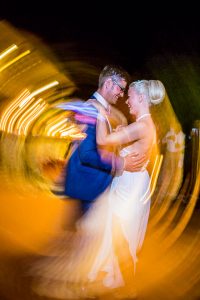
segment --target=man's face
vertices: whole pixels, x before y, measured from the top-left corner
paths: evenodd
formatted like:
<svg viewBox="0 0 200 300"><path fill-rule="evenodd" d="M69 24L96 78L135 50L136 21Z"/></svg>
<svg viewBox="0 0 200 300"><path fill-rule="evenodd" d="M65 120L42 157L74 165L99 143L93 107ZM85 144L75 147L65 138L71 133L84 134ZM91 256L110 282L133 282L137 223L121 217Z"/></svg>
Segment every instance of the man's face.
<svg viewBox="0 0 200 300"><path fill-rule="evenodd" d="M108 102L111 104L116 104L117 101L119 97L123 97L124 95L125 90L127 85L127 82L123 79L115 79L112 78L108 79L110 82L108 94Z"/></svg>

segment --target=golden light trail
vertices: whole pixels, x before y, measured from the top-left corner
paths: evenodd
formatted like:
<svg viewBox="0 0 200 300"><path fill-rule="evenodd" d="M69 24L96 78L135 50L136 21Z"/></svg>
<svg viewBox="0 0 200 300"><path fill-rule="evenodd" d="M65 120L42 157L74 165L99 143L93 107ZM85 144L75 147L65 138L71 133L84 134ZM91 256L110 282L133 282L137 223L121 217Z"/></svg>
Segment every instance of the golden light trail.
<svg viewBox="0 0 200 300"><path fill-rule="evenodd" d="M9 133L13 133L14 131L15 122L16 122L20 115L24 116L23 115L24 112L30 104L34 102L33 101L36 99L34 98L32 98L31 102L26 104L22 109L19 104L19 107L17 107L15 112L14 112L12 117L11 118L9 123L8 124L7 132ZM15 133L17 133L16 131Z"/></svg>
<svg viewBox="0 0 200 300"><path fill-rule="evenodd" d="M66 122L66 118L65 120L62 115L58 116L55 116L51 122L49 121L45 129L45 131L47 135L47 136L51 136L51 131L52 131L59 125L60 121L62 125L64 123Z"/></svg>
<svg viewBox="0 0 200 300"><path fill-rule="evenodd" d="M154 207L155 213L154 218L153 218L151 223L150 226L156 226L161 219L166 216L172 203L170 200L171 198L169 197L167 192L166 191L165 197L162 202L161 204L160 202L158 207ZM159 201L160 195L160 189L157 196L158 197L158 201ZM165 185L165 183L163 180L163 185ZM162 185L161 188L162 190Z"/></svg>
<svg viewBox="0 0 200 300"><path fill-rule="evenodd" d="M64 120L63 118L62 120L58 122L58 121L57 119L57 123L53 125L50 126L52 127L48 130L47 135L49 136L53 135L53 133L55 130L56 132L60 125L67 123L66 122L65 118Z"/></svg>
<svg viewBox="0 0 200 300"><path fill-rule="evenodd" d="M63 126L61 123L60 126L58 128L54 128L56 129L52 132L51 136L55 136L59 134L58 133L60 134L63 130L64 132L66 128L66 124L64 122Z"/></svg>
<svg viewBox="0 0 200 300"><path fill-rule="evenodd" d="M0 58L1 59L5 58L4 57L17 49L18 49L18 46L14 44L12 45L2 52L1 51Z"/></svg>
<svg viewBox="0 0 200 300"><path fill-rule="evenodd" d="M47 134L51 127L52 126L56 123L61 121L61 120L65 119L66 124L67 128L71 122L69 120L70 115L71 117L71 112L67 111L61 111L57 110L54 108L49 107L49 108L45 113L42 118L38 119L37 121L32 128L32 134L33 136L38 135L44 136L44 135L48 136L48 134Z"/></svg>
<svg viewBox="0 0 200 300"><path fill-rule="evenodd" d="M27 132L28 128L28 127L33 120L44 110L45 102L43 101L42 103L42 99L39 99L34 105L29 108L28 112L24 113L27 115L25 116L26 115L21 116L23 117L23 120L22 120L18 130L18 134L22 134L23 133ZM24 128L24 132L23 131L23 126ZM34 115L35 113L35 117Z"/></svg>
<svg viewBox="0 0 200 300"><path fill-rule="evenodd" d="M83 133L79 132L81 133L71 133L69 134L70 138L77 139L83 139L87 136L85 135L87 134ZM62 136L64 136L63 134Z"/></svg>
<svg viewBox="0 0 200 300"><path fill-rule="evenodd" d="M140 200L141 202L142 200L144 204L151 198L155 190L156 185L158 177L162 163L163 159L163 155L157 155L155 161L151 175L149 184L147 189L144 195L143 196ZM146 199L146 196L149 192L150 190L150 193ZM145 202L144 200L145 198Z"/></svg>
<svg viewBox="0 0 200 300"><path fill-rule="evenodd" d="M53 81L46 85L36 90L30 94L27 98L23 100L19 106L20 107L21 107L28 101L33 97L53 87L59 84L59 82L55 80L56 81Z"/></svg>
<svg viewBox="0 0 200 300"><path fill-rule="evenodd" d="M22 112L34 101L34 98L33 97L55 86L59 84L59 82L55 80L47 84L31 93L27 90L23 91L23 93L17 98L15 102L10 105L3 114L0 125L1 129L5 131L7 130L10 133L12 133L14 129L14 124L17 119ZM14 115L9 122L9 119L11 116L13 112L14 114ZM18 109L15 114L14 111L17 109ZM32 100L31 101L31 102L28 101Z"/></svg>
<svg viewBox="0 0 200 300"><path fill-rule="evenodd" d="M30 93L26 88L16 99L15 101L11 103L3 113L0 121L0 128L2 131L6 131L8 129L6 129L8 121L8 120L12 114L13 112L19 104L20 102L21 101L29 95L30 95Z"/></svg>
<svg viewBox="0 0 200 300"><path fill-rule="evenodd" d="M197 201L200 189L200 168L198 171L198 174L190 200L182 215L179 220L178 224L177 225L170 233L163 242L163 245L161 245L165 248L167 248L171 247L180 236L183 232L191 218L191 217Z"/></svg>
<svg viewBox="0 0 200 300"><path fill-rule="evenodd" d="M83 132L82 132L80 128L76 128L78 127L74 124L73 124L69 126L65 129L65 131L61 133L61 137L69 137L73 139L82 139L86 137L86 134Z"/></svg>
<svg viewBox="0 0 200 300"><path fill-rule="evenodd" d="M28 129L30 125L42 112L43 111L46 109L47 105L48 104L42 103L42 106L43 107L38 107L38 111L36 112L35 113L33 118L29 120L25 126L24 131L24 135L27 135L28 133ZM40 106L41 106L41 104L39 105Z"/></svg>
<svg viewBox="0 0 200 300"><path fill-rule="evenodd" d="M16 57L12 60L6 64L1 68L0 67L0 72L1 72L16 62L27 55L31 53L31 51L29 50L26 51Z"/></svg>
<svg viewBox="0 0 200 300"><path fill-rule="evenodd" d="M17 131L19 132L21 131L21 127L23 126L24 119L26 119L30 112L35 109L36 105L37 107L38 105L42 100L42 98L39 99L31 106L25 111L17 121L15 126Z"/></svg>

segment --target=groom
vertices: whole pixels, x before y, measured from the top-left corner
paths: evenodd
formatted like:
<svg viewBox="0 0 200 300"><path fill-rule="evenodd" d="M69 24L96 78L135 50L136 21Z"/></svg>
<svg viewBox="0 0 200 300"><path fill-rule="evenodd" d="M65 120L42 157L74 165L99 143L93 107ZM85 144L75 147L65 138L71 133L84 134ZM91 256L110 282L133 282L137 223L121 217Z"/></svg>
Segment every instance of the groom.
<svg viewBox="0 0 200 300"><path fill-rule="evenodd" d="M128 83L128 73L119 67L107 65L102 70L99 77L98 89L84 104L84 114L77 114L77 119L79 123L87 124L86 137L82 142L75 142L75 149L70 158L67 165L65 183L65 194L66 196L80 201L82 214L84 214L99 195L103 193L111 183L113 177L116 172L121 172L124 170L133 172L141 170L141 168L144 164L145 158L139 154L129 155L123 158L116 154L114 149L99 149L96 142L96 136L98 128L98 118L101 118L100 109L102 107L108 111L106 120L108 131L112 131L112 125L127 125L126 119L122 113L112 106L117 103L118 98L123 97Z"/></svg>

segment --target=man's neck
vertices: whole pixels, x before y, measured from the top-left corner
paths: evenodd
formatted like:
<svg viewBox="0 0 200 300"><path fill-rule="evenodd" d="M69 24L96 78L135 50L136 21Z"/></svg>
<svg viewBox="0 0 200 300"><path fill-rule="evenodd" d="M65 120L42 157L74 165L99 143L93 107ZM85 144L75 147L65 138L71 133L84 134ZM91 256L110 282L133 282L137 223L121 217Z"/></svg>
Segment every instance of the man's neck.
<svg viewBox="0 0 200 300"><path fill-rule="evenodd" d="M96 91L93 95L100 104L101 102L101 106L102 105L107 109L109 109L110 105L106 100L99 92L100 91Z"/></svg>

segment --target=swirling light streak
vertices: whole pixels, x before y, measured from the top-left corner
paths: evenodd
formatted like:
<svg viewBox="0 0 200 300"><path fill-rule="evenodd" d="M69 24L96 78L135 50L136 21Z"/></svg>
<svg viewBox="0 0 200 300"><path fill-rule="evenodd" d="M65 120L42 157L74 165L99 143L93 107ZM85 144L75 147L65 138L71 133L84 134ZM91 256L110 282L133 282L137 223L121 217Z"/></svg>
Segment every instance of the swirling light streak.
<svg viewBox="0 0 200 300"><path fill-rule="evenodd" d="M0 72L4 71L5 69L9 67L13 64L15 63L22 58L23 58L27 55L31 53L31 52L32 51L28 50L26 51L14 58L14 59L10 61L2 67L0 68Z"/></svg>
<svg viewBox="0 0 200 300"><path fill-rule="evenodd" d="M53 132L56 131L57 131L57 130L60 126L61 125L67 122L66 121L66 120L61 117L63 116L59 117L56 121L55 119L51 124L48 125L47 132L47 136L54 136ZM62 120L59 120L60 119Z"/></svg>
<svg viewBox="0 0 200 300"><path fill-rule="evenodd" d="M28 121L24 128L24 135L27 135L28 133L28 128L30 127L31 123L33 123L36 118L45 110L48 105L43 102L41 105L40 103L36 112L35 112L33 117Z"/></svg>
<svg viewBox="0 0 200 300"><path fill-rule="evenodd" d="M31 101L29 102L25 102L26 104L22 106L20 104L17 108L16 106L16 110L11 117L9 123L7 125L7 132L10 133L16 133L16 134L18 133L14 131L15 122L16 122L20 115L22 115L23 118L23 114L26 113L26 110L29 106L30 105L34 102L35 98L33 98L29 100Z"/></svg>
<svg viewBox="0 0 200 300"><path fill-rule="evenodd" d="M41 99L39 99L34 105L29 108L29 110L25 118L24 114L23 117L23 121L21 121L21 123L19 127L18 132L19 135L22 134L26 135L28 130L28 128L33 121L37 118L37 116L41 114L43 110L47 107L46 103Z"/></svg>
<svg viewBox="0 0 200 300"><path fill-rule="evenodd" d="M18 46L14 44L10 46L5 50L0 53L0 61L2 59L9 54L19 48L18 47Z"/></svg>
<svg viewBox="0 0 200 300"><path fill-rule="evenodd" d="M56 80L55 80L51 82L50 83L45 85L31 93L29 96L20 103L19 107L21 107L28 101L33 97L34 97L39 94L49 89L58 85L60 83Z"/></svg>
<svg viewBox="0 0 200 300"><path fill-rule="evenodd" d="M41 98L39 99L24 112L25 113L21 115L16 122L15 127L16 132L20 132L21 130L22 124L24 119L26 119L27 115L29 115L30 112L35 109L36 105L37 107L39 103L43 101L43 99ZM34 97L33 99L35 99Z"/></svg>
<svg viewBox="0 0 200 300"><path fill-rule="evenodd" d="M7 131L6 126L7 128L8 121L10 117L14 111L19 105L20 102L29 95L30 95L30 92L26 89L16 98L17 99L12 102L11 103L5 110L2 114L2 116L0 122L0 129L3 131Z"/></svg>

